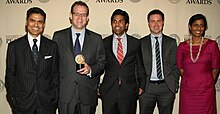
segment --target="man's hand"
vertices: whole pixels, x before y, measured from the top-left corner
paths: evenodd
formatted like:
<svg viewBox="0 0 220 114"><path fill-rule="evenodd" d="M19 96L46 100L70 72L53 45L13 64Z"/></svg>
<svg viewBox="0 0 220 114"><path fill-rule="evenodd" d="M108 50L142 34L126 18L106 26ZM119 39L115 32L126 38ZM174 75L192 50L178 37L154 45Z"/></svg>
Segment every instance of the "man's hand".
<svg viewBox="0 0 220 114"><path fill-rule="evenodd" d="M80 74L89 74L91 70L90 66L86 63L85 62L84 66L85 67L79 70L76 71Z"/></svg>
<svg viewBox="0 0 220 114"><path fill-rule="evenodd" d="M143 91L143 89L139 88L138 96L139 94L139 96L142 95Z"/></svg>

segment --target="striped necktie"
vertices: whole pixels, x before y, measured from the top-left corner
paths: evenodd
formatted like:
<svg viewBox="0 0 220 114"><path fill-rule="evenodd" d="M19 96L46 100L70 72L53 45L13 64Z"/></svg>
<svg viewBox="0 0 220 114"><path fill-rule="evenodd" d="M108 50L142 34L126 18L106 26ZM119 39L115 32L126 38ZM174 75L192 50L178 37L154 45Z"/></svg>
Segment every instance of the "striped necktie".
<svg viewBox="0 0 220 114"><path fill-rule="evenodd" d="M117 58L120 65L121 64L124 58L123 52L122 41L121 43L121 38L117 38L118 42L117 54Z"/></svg>
<svg viewBox="0 0 220 114"><path fill-rule="evenodd" d="M155 46L156 60L156 68L158 80L159 78L161 81L162 77L161 66L160 51L158 39L158 37L155 37L156 41Z"/></svg>

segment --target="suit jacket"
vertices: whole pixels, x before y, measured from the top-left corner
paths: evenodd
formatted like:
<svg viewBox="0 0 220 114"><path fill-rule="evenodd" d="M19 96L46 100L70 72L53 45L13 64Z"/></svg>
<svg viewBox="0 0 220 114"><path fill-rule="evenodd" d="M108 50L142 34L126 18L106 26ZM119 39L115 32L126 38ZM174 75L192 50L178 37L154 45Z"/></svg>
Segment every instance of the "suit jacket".
<svg viewBox="0 0 220 114"><path fill-rule="evenodd" d="M64 103L68 103L69 102L76 91L76 86L79 90L79 92L80 102L85 105L97 105L98 100L97 93L97 88L100 76L103 72L105 63L105 53L102 40L101 35L98 34L91 31L87 29L85 31L85 37L83 46L81 54L82 53L83 54L85 58L85 62L91 67L92 72L91 77L90 77L86 75L81 75L77 73L76 72L76 65L73 50L71 27L58 31L54 33L53 40L58 43L59 56L60 60L59 61L60 65L59 69L60 75L60 101Z"/></svg>
<svg viewBox="0 0 220 114"><path fill-rule="evenodd" d="M170 90L174 93L174 94L178 92L179 84L179 78L180 74L178 69L176 65L176 53L177 47L176 40L163 34L162 37L162 55L163 69L164 79L165 77L165 82ZM146 36L141 39L141 46L142 54L143 58L144 66L147 76L147 80L146 89L147 89L150 79L152 70L152 54L151 39L150 35Z"/></svg>
<svg viewBox="0 0 220 114"><path fill-rule="evenodd" d="M8 44L7 56L6 65L6 78L5 76L6 84L7 95L13 99L13 110L23 113L31 112L37 109L35 108L41 109L48 110L56 110L57 106L58 96L59 78L58 71L58 61L57 44L51 40L50 40L43 36L41 36L39 53L38 56L38 62L35 66L33 59L31 49L29 44L27 35L26 35Z"/></svg>
<svg viewBox="0 0 220 114"><path fill-rule="evenodd" d="M113 47L113 35L111 35L104 39L104 45L106 53L106 57L107 63L105 67L105 71L104 78L101 85L100 90L101 98L104 99L113 99L115 98L117 93L111 91L116 91L117 87L118 87L119 77L121 78L120 94L124 97L131 100L132 99L137 99L138 95L138 88L142 88L144 90L146 82L146 77L145 72L143 68L143 64L141 54L140 44L139 40L131 36L126 34L127 36L127 52L121 65L119 63L117 59L117 58L113 52L112 45ZM118 84L115 88L114 84Z"/></svg>

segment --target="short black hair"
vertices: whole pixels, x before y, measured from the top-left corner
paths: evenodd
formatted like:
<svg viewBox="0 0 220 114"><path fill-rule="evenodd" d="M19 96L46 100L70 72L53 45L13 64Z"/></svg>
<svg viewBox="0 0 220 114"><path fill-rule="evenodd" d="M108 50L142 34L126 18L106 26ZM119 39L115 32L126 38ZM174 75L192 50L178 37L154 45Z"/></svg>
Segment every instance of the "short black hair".
<svg viewBox="0 0 220 114"><path fill-rule="evenodd" d="M164 13L158 9L153 9L155 10L150 11L147 16L147 19L149 23L149 19L151 15L157 14L161 15L162 19L163 22L164 20Z"/></svg>
<svg viewBox="0 0 220 114"><path fill-rule="evenodd" d="M127 12L120 9L116 9L113 13L111 17L111 23L113 21L113 17L116 15L120 15L124 16L125 22L126 25L128 23L129 25L129 16Z"/></svg>
<svg viewBox="0 0 220 114"><path fill-rule="evenodd" d="M205 31L206 31L208 27L207 20L205 16L201 14L196 14L192 16L189 20L188 25L192 27L193 22L197 21L195 20L200 20L200 19L204 21L204 26L205 30L203 34L203 37L205 35ZM189 32L191 35L191 31L189 28Z"/></svg>
<svg viewBox="0 0 220 114"><path fill-rule="evenodd" d="M77 1L73 3L71 7L71 11L69 12L73 13L73 10L76 5L85 6L87 9L87 15L89 15L89 9L88 5L84 2L80 1Z"/></svg>
<svg viewBox="0 0 220 114"><path fill-rule="evenodd" d="M27 21L29 17L34 13L42 15L44 18L44 23L46 20L46 14L41 8L37 7L33 7L29 9L28 10L26 14L26 19Z"/></svg>

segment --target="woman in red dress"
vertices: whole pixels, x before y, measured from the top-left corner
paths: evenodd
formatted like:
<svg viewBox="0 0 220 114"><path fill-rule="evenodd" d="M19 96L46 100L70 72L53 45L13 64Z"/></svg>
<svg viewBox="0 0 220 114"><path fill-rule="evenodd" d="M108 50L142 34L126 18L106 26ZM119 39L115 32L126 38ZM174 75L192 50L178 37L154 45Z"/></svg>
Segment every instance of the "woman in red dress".
<svg viewBox="0 0 220 114"><path fill-rule="evenodd" d="M191 17L188 24L190 34L192 35L191 39L185 41L179 44L177 52L177 65L180 70L181 74L180 97L179 114L217 114L216 107L216 100L215 81L217 77L220 66L220 52L216 41L211 40L207 38L204 38L205 32L207 29L207 22L205 17L201 14L196 14Z"/></svg>

